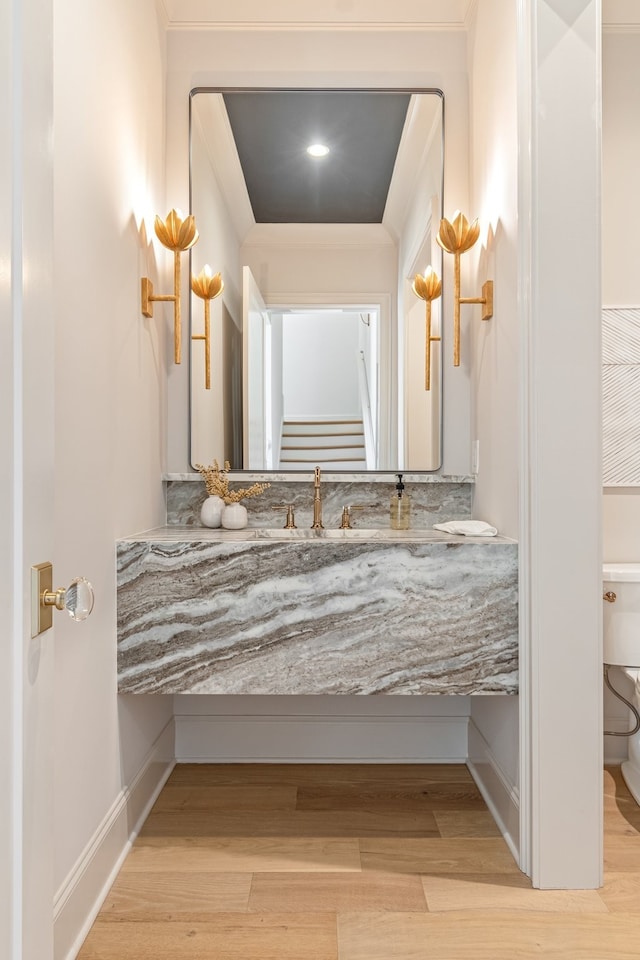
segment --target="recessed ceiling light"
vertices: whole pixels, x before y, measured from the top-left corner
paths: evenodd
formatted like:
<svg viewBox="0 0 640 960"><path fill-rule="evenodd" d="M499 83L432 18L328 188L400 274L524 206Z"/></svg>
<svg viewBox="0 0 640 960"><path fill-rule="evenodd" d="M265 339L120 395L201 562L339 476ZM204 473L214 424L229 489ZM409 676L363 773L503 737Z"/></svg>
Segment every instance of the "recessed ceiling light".
<svg viewBox="0 0 640 960"><path fill-rule="evenodd" d="M330 151L326 145L320 143L316 143L307 147L307 153L311 156L315 158L320 158L324 157L328 155Z"/></svg>

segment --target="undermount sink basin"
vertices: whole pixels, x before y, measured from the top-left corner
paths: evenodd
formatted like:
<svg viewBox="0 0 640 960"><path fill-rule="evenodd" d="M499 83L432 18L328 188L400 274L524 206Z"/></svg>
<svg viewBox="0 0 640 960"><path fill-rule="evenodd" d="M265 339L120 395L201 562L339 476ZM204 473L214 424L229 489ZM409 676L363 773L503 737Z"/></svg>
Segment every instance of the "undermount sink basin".
<svg viewBox="0 0 640 960"><path fill-rule="evenodd" d="M123 539L127 541L136 540L142 542L156 541L187 542L194 541L220 543L258 543L262 541L277 542L336 543L369 543L373 542L393 544L412 543L424 544L437 543L488 542L508 542L504 537L472 537L458 536L429 528L418 528L406 530L393 530L389 528L369 528L359 527L350 529L326 528L317 531L306 527L292 529L248 527L236 530L190 526L169 525L161 528L157 528Z"/></svg>
<svg viewBox="0 0 640 960"><path fill-rule="evenodd" d="M267 538L291 537L293 539L370 540L385 540L432 539L437 540L447 537L439 531L434 531L426 529L406 530L396 530L381 528L353 528L349 529L333 528L325 528L318 530L297 528L293 530L281 529L254 530L257 539L263 536Z"/></svg>
<svg viewBox="0 0 640 960"><path fill-rule="evenodd" d="M337 541L436 541L450 539L447 534L438 531L426 529L405 530L401 531L382 528L357 528L347 529L325 528L318 530L307 528L288 529L284 528L252 528L248 527L240 530L210 529L203 531L208 538L233 541L238 540L289 540L320 541L324 540Z"/></svg>

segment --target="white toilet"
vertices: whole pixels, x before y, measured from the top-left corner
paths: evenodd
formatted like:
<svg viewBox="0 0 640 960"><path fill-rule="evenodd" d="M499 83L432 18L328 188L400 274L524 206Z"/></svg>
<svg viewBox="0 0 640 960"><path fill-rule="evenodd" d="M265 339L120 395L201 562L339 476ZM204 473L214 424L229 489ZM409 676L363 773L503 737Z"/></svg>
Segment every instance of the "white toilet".
<svg viewBox="0 0 640 960"><path fill-rule="evenodd" d="M605 563L603 567L603 637L604 641L603 658L604 663L619 666L634 685L632 701L636 709L640 709L640 563ZM625 781L636 802L640 803L640 731L629 738L629 759L622 764L622 773Z"/></svg>

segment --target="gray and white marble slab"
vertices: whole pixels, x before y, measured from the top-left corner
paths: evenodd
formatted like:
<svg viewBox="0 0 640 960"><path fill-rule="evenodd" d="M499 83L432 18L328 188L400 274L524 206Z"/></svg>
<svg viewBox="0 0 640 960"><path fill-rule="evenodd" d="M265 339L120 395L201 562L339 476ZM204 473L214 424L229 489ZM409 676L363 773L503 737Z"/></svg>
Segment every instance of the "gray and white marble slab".
<svg viewBox="0 0 640 960"><path fill-rule="evenodd" d="M390 474L386 482L323 480L321 488L323 520L325 527L338 527L344 505L360 505L364 508L353 515L356 527L389 527L390 510L389 503L395 488L395 481ZM435 481L428 475L412 481L409 474L405 479L405 492L411 496L411 527L424 530L441 521L472 518L472 485L465 480ZM310 526L313 518L313 481L311 473L307 478L291 480L272 480L269 488L261 495L245 500L251 526L275 526L284 523L286 505L293 504L298 527ZM167 524L200 526L200 508L207 494L204 482L200 477L200 483L189 480L167 480ZM242 477L231 481L231 490L249 486L254 481Z"/></svg>
<svg viewBox="0 0 640 960"><path fill-rule="evenodd" d="M278 481L294 483L306 483L313 474L312 466L308 471L229 471L229 476L232 480L253 482L258 481ZM398 472L382 471L358 472L350 473L346 471L336 472L327 471L322 474L324 480L332 482L394 483ZM403 478L407 482L436 483L475 483L475 477L471 475L455 475L451 474L402 471ZM163 481L203 482L200 473L195 472L176 472L164 473L162 477Z"/></svg>
<svg viewBox="0 0 640 960"><path fill-rule="evenodd" d="M223 540L212 531L184 539L132 539L118 543L118 684L121 693L316 694L515 694L518 688L517 544L507 541L354 541L325 538Z"/></svg>
<svg viewBox="0 0 640 960"><path fill-rule="evenodd" d="M248 526L241 529L212 528L183 525L167 525L142 531L120 539L121 543L174 541L194 543L198 541L228 543L240 541L279 540L284 542L328 540L340 542L382 541L388 543L416 542L421 543L436 542L453 544L460 543L486 543L489 539L494 543L516 544L514 540L499 535L491 537L483 536L457 535L434 529L419 529L397 530L389 528L370 528L360 527L352 529L326 528L315 530L311 528L255 527Z"/></svg>

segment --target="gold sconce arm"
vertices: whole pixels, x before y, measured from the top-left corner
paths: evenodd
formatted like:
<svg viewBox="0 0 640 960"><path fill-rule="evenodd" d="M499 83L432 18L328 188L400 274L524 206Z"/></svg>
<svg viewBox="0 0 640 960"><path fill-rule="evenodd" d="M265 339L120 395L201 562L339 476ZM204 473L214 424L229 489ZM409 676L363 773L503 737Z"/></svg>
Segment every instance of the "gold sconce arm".
<svg viewBox="0 0 640 960"><path fill-rule="evenodd" d="M180 254L190 249L200 239L192 214L184 218L180 212L172 209L164 222L156 215L154 228L159 241L174 253L174 293L167 295L154 295L152 281L146 277L141 280L141 311L144 317L153 318L153 302L174 302L174 360L176 364L181 364L181 308L180 303L181 271Z"/></svg>
<svg viewBox="0 0 640 960"><path fill-rule="evenodd" d="M424 300L426 305L425 336L425 390L430 391L431 371L431 343L441 341L441 336L432 336L432 314L431 309L432 301L440 297L442 288L440 280L430 265L425 272L424 276L416 274L412 287L414 294Z"/></svg>
<svg viewBox="0 0 640 960"><path fill-rule="evenodd" d="M211 386L211 344L210 321L210 302L222 293L224 286L220 273L213 275L210 267L206 265L197 277L192 274L191 281L191 287L194 293L204 301L204 334L192 334L192 340L203 340L205 345L205 389L209 390Z"/></svg>
<svg viewBox="0 0 640 960"><path fill-rule="evenodd" d="M483 304L481 320L489 320L493 315L493 281L486 281L482 287L482 297L472 298L462 298L460 294L460 256L475 244L479 236L480 229L477 218L470 224L462 213L457 211L452 221L442 219L437 237L437 242L446 253L454 254L454 366L460 366L460 304Z"/></svg>

